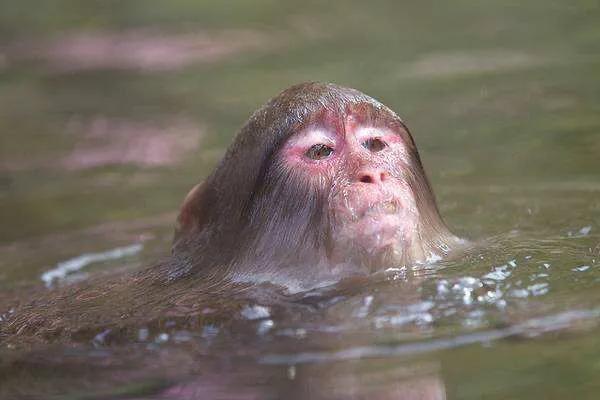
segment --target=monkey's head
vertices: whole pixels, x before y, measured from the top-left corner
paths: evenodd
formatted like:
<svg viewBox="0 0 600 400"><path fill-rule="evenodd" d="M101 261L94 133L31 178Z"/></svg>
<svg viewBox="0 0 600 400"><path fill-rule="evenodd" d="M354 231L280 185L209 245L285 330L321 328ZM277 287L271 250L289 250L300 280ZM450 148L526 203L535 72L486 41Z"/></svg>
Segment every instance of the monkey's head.
<svg viewBox="0 0 600 400"><path fill-rule="evenodd" d="M219 165L207 179L188 194L181 210L173 250L181 271L189 272L218 269L240 279L282 282L292 279L304 287L357 273L421 262L444 256L458 239L449 232L439 215L433 194L422 167L418 152L408 128L392 110L359 91L331 84L305 83L287 89L256 111L236 137Z"/></svg>

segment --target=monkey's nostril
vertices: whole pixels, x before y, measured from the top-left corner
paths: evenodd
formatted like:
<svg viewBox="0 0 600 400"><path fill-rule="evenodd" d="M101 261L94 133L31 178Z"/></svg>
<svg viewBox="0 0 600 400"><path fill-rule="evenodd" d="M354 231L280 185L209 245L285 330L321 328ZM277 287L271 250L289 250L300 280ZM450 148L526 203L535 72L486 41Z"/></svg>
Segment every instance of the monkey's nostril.
<svg viewBox="0 0 600 400"><path fill-rule="evenodd" d="M364 174L360 176L359 181L365 183L373 183L373 180L371 176L372 175Z"/></svg>
<svg viewBox="0 0 600 400"><path fill-rule="evenodd" d="M388 180L389 175L386 171L382 172L379 170L367 170L359 173L357 179L359 182L363 183L376 184L380 184Z"/></svg>

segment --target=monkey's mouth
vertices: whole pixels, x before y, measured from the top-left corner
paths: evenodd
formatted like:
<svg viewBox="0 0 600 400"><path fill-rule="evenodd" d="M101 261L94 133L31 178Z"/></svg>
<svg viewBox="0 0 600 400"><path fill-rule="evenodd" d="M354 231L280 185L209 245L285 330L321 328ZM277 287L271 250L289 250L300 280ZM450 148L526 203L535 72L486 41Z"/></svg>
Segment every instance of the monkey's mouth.
<svg viewBox="0 0 600 400"><path fill-rule="evenodd" d="M372 250L394 244L397 239L398 234L403 230L403 209L402 204L397 200L393 199L376 202L371 202L354 207L348 207L343 210L342 215L338 214L339 227L340 240L354 242L361 247L366 246Z"/></svg>
<svg viewBox="0 0 600 400"><path fill-rule="evenodd" d="M403 209L402 204L399 200L393 199L395 200L389 200L368 204L362 207L348 208L349 215L352 222L357 222L364 219L375 219L379 217L396 215L401 213Z"/></svg>
<svg viewBox="0 0 600 400"><path fill-rule="evenodd" d="M400 201L389 200L391 201L384 201L379 203L373 204L369 206L364 209L357 215L358 219L365 218L369 218L386 215L391 215L398 214L402 209Z"/></svg>
<svg viewBox="0 0 600 400"><path fill-rule="evenodd" d="M383 200L372 199L368 202L345 207L337 215L338 228L336 233L337 239L353 248L362 248L368 253L372 253L387 249L394 249L401 245L409 240L410 232L414 229L415 221L415 216L410 205L410 199L401 199L396 196L385 196Z"/></svg>

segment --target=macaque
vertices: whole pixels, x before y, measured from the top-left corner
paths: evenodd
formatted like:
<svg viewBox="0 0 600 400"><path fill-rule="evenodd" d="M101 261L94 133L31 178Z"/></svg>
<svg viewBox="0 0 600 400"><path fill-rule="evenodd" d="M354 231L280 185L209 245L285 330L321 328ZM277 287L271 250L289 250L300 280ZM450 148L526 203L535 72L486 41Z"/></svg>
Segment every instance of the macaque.
<svg viewBox="0 0 600 400"><path fill-rule="evenodd" d="M368 274L380 269L422 263L443 257L461 241L448 230L440 216L433 194L423 169L415 143L405 123L389 108L357 90L325 83L304 83L286 89L253 114L235 138L219 165L205 181L192 189L182 205L172 251L173 259L168 273L170 279L204 273L225 275L233 281L248 282L266 281L284 286L293 291L325 285L356 274Z"/></svg>
<svg viewBox="0 0 600 400"><path fill-rule="evenodd" d="M95 340L96 335L134 338L140 325L161 331L165 319L182 321L183 326L216 323L223 327L245 306L250 292L273 305L278 300L265 289L282 288L285 296L365 276L390 267L410 266L439 259L458 247L462 241L452 234L441 219L414 142L406 125L392 110L359 91L331 84L303 83L285 90L253 114L235 138L220 163L205 181L192 189L185 199L179 215L171 255L150 268L124 277L92 280L34 297L27 296L14 302L14 310L5 315L0 326L0 342L22 343L25 337L45 341Z"/></svg>

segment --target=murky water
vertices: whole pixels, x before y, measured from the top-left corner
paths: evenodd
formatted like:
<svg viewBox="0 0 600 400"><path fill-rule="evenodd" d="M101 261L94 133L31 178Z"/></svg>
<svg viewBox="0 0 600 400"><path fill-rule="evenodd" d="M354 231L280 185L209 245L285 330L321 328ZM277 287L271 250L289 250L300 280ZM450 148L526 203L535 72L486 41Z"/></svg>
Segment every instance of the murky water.
<svg viewBox="0 0 600 400"><path fill-rule="evenodd" d="M379 99L398 112L410 125L446 220L457 233L477 243L465 256L429 267L392 269L363 281L294 296L269 295L269 289L233 307L226 321L185 315L211 316L212 307L185 309L193 300L193 288L179 287L176 292L145 293L148 301L138 306L161 319L156 323L125 317L126 331L98 321L76 340L23 348L10 342L0 350L0 398L236 398L413 399L598 398L600 386L600 142L600 5L592 0L559 4L532 0L528 4L461 1L446 4L426 2L262 3L201 2L56 3L52 6L26 2L0 4L0 305L0 324L10 319L13 298L41 296L67 284L135 271L168 254L176 208L189 188L207 174L247 116L267 99L289 85L304 80L331 81L359 89ZM125 290L99 309L107 316L122 311L132 295ZM166 313L161 300L172 296L181 300L175 313ZM75 297L72 314L55 318L80 321Z"/></svg>

